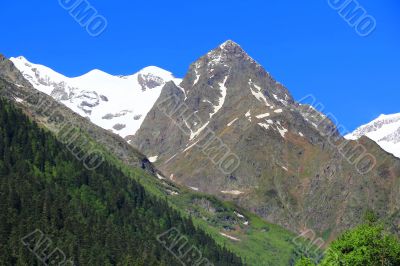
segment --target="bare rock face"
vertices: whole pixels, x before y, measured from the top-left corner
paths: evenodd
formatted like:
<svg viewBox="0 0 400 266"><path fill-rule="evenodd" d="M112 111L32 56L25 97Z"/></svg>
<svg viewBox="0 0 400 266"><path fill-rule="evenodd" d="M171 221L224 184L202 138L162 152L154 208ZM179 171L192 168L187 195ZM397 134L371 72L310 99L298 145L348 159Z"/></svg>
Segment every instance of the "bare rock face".
<svg viewBox="0 0 400 266"><path fill-rule="evenodd" d="M114 129L118 131L121 130L127 126L123 124L115 124L113 127Z"/></svg>
<svg viewBox="0 0 400 266"><path fill-rule="evenodd" d="M202 57L190 66L188 73L180 84L170 82L165 85L155 105L147 115L141 127L131 139L131 144L149 156L158 156L156 165L174 181L224 199L229 199L273 222L295 231L310 228L321 234L333 237L343 230L355 225L361 221L364 212L370 208L383 217L390 217L394 224L399 220L396 204L400 199L400 161L386 153L366 137L357 141L347 141L338 132L333 122L310 106L298 104L283 85L275 81L269 73L234 42L228 41ZM366 150L360 153L360 147Z"/></svg>
<svg viewBox="0 0 400 266"><path fill-rule="evenodd" d="M165 81L161 78L149 73L150 74L139 74L138 77L138 81L143 91L146 91L148 89L153 89L162 85L165 84Z"/></svg>

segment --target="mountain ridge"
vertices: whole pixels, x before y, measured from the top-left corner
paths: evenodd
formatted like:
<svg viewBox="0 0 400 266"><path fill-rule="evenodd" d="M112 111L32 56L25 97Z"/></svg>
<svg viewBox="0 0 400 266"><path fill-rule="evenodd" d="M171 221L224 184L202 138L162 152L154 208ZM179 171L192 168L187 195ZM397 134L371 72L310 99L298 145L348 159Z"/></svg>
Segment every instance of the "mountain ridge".
<svg viewBox="0 0 400 266"><path fill-rule="evenodd" d="M173 80L179 84L180 80L175 78L172 73L154 66L145 67L138 72L127 76L114 76L103 71L96 69L90 71L78 77L67 77L45 66L31 63L25 58L21 56L19 57L10 59L29 82L38 90L51 96L71 109L82 116L87 117L94 123L123 137L134 135L136 131L139 127L148 111L152 106L159 95L161 91L161 87L168 81Z"/></svg>
<svg viewBox="0 0 400 266"><path fill-rule="evenodd" d="M348 139L356 140L362 137L362 136L366 136L374 141L383 148L383 149L397 157L400 158L400 113L397 113L388 115L382 114L380 116L368 123L359 127L354 131L344 136Z"/></svg>

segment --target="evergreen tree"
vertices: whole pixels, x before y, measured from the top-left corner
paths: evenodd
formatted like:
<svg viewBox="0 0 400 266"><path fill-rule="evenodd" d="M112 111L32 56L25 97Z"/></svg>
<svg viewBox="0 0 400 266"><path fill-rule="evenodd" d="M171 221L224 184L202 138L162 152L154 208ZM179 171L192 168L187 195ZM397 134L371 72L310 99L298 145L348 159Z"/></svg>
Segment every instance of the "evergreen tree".
<svg viewBox="0 0 400 266"><path fill-rule="evenodd" d="M241 259L225 249L217 245L212 238L194 226L191 220L169 207L165 199L159 199L147 193L143 186L136 181L126 176L112 164L106 161L95 171L89 171L52 135L40 128L17 109L1 98L0 101L0 265L42 265L39 261L20 240L25 236L38 229L53 241L51 247L59 249L77 265L182 265L157 239L157 236L175 227L189 240L188 245L197 247L202 255L215 265L242 265Z"/></svg>

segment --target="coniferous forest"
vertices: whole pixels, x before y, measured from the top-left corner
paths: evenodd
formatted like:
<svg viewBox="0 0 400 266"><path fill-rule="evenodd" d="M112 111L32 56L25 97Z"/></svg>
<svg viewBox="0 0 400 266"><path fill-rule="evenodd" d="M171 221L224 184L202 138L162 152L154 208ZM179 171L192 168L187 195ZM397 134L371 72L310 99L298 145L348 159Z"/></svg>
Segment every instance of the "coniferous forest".
<svg viewBox="0 0 400 266"><path fill-rule="evenodd" d="M189 246L195 246L203 256L215 265L242 265L241 260L230 252L219 246L206 234L195 227L190 219L182 217L179 213L170 208L165 200L161 200L149 195L139 183L127 177L117 168L106 161L95 171L89 171L69 153L64 145L48 132L40 128L19 110L5 100L0 99L0 256L0 265L42 265L37 255L33 254L21 239L37 229L43 232L52 242L50 247L43 246L37 247L36 253L40 251L44 257L57 248L63 252L72 265L182 265L157 239L157 236L171 229L175 228L190 241ZM205 260L201 265L209 265ZM54 261L46 261L50 266Z"/></svg>

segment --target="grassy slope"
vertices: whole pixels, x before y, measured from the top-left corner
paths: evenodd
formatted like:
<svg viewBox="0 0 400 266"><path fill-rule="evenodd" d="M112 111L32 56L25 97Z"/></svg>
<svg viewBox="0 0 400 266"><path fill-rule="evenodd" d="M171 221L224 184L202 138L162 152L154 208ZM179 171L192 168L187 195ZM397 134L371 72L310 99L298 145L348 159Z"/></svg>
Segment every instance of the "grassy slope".
<svg viewBox="0 0 400 266"><path fill-rule="evenodd" d="M149 192L161 198L166 198L171 206L186 216L191 216L195 225L200 227L211 235L219 245L226 247L243 258L248 265L291 265L296 256L295 254L296 247L292 241L296 235L281 227L273 224L268 223L257 216L236 206L233 203L221 201L213 196L195 192L177 185L166 180L160 180L140 169L134 169L126 166L114 156L99 146L106 155L107 160L112 162L117 166L122 169L124 173L140 182ZM195 202L204 201L211 203L212 208L217 209L217 211L210 211ZM221 232L233 237L241 240L235 241L221 235ZM169 195L168 191L175 191L180 195ZM235 212L244 216L246 218L240 218ZM248 225L243 224L248 221ZM225 230L229 226L229 231Z"/></svg>

